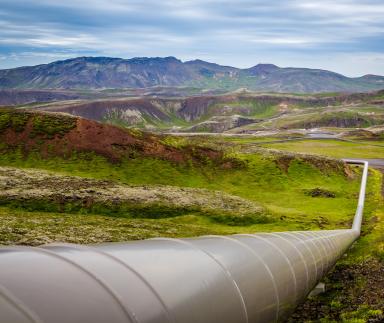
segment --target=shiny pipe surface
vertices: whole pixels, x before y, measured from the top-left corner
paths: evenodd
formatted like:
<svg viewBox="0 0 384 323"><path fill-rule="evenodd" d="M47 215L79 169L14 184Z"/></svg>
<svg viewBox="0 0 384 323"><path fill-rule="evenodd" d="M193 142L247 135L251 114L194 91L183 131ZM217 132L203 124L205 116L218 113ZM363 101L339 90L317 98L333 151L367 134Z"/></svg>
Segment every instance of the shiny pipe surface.
<svg viewBox="0 0 384 323"><path fill-rule="evenodd" d="M122 322L143 323L231 323L276 322L288 317L299 302L303 301L314 287L359 236L362 218L368 169L368 162L352 161L364 165L358 204L352 228L340 230L306 231L247 234L227 236L208 236L186 239L159 238L125 243L115 243L92 246L65 244L52 244L40 247L0 247L0 323L118 323Z"/></svg>

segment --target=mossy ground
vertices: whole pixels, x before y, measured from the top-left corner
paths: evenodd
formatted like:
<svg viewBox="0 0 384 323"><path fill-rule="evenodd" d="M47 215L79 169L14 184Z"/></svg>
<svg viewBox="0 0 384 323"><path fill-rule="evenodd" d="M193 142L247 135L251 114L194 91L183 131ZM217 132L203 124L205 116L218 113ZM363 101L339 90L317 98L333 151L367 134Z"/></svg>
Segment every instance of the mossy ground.
<svg viewBox="0 0 384 323"><path fill-rule="evenodd" d="M262 147L270 148L293 152L316 154L338 158L383 158L384 154L384 141L363 141L351 142L335 140L304 140L275 143L270 143L262 144Z"/></svg>
<svg viewBox="0 0 384 323"><path fill-rule="evenodd" d="M42 135L49 139L54 137L56 135L62 136L76 126L76 118L54 114L49 114L51 115L33 113L26 111L16 110L1 108L0 111L0 133L6 129L11 128L18 132L23 131L27 125L28 121L32 119L32 127L31 136Z"/></svg>
<svg viewBox="0 0 384 323"><path fill-rule="evenodd" d="M210 165L196 167L192 165L179 165L163 160L147 158L140 158L124 160L119 164L112 164L102 157L91 154L77 154L68 159L57 158L43 159L37 154L33 154L23 157L21 153L17 151L13 153L7 153L0 156L0 165L31 168L40 168L64 174L100 179L107 179L125 184L142 185L169 185L194 188L205 188L211 190L220 191L258 203L273 216L286 218L298 223L293 228L287 227L286 229L300 229L304 230L324 228L332 228L338 225L345 225L351 221L356 202L354 197L359 188L359 180L356 174L355 179L347 178L341 170L335 171L330 165L328 169L320 169L306 161L299 158L286 161L284 165L279 164L275 156L266 154L237 154L231 157L237 159L242 166L229 169L216 168ZM321 188L335 193L335 198L313 197L307 195L306 191L315 188Z"/></svg>

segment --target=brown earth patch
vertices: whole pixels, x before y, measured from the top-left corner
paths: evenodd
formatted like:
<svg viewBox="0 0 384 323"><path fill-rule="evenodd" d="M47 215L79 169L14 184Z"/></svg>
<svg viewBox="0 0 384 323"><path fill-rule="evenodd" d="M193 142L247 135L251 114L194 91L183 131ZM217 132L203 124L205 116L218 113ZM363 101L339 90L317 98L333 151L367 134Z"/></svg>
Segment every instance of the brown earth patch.
<svg viewBox="0 0 384 323"><path fill-rule="evenodd" d="M80 118L75 118L70 116L50 113L34 113L22 111L30 117L21 132L11 126L0 133L0 141L8 146L6 148L22 148L23 153L27 154L32 151L39 151L43 157L55 156L68 157L74 152L93 152L106 158L113 162L118 162L124 158L151 157L166 160L177 163L185 163L192 162L198 164L213 164L220 167L222 166L226 168L238 166L238 163L230 159L224 157L223 152L210 148L193 145L188 145L180 148L172 147L161 142L161 137L148 133L134 131L106 124L102 124L94 121ZM68 129L63 132L48 135L41 132L36 132L35 128L36 118L44 118L48 120L55 118L62 118L63 122L67 122L72 119L75 123L74 129Z"/></svg>

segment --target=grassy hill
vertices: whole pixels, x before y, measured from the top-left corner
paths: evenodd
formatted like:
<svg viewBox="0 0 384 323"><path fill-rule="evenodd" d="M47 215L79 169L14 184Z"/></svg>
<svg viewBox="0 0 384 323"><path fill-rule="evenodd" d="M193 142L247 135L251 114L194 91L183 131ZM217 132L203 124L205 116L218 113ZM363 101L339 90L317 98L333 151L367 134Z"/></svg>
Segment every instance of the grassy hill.
<svg viewBox="0 0 384 323"><path fill-rule="evenodd" d="M238 152L224 146L220 149L215 143L203 142L197 143L186 139L167 136L158 136L127 130L82 119L61 115L2 110L0 117L2 124L0 135L1 143L0 165L27 168L38 168L65 174L116 182L126 185L168 185L221 192L250 201L259 207L258 212L252 211L244 218L251 224L257 225L258 217L267 219L261 228L270 227L270 231L278 227L305 229L324 227L343 226L352 219L355 201L350 194L358 190L359 180L353 169L336 160L302 155L296 156L264 151L250 154ZM314 198L307 192L317 188L334 193L335 198ZM186 208L177 213L177 198L173 206L175 214L184 215L201 211ZM230 213L227 220L223 214L223 222L235 222ZM154 207L151 217L156 217L155 213L161 210ZM71 208L77 211L85 212L81 206ZM129 213L129 207L115 213ZM58 206L52 205L52 210L58 211ZM98 213L89 209L90 213ZM67 210L65 204L62 209Z"/></svg>

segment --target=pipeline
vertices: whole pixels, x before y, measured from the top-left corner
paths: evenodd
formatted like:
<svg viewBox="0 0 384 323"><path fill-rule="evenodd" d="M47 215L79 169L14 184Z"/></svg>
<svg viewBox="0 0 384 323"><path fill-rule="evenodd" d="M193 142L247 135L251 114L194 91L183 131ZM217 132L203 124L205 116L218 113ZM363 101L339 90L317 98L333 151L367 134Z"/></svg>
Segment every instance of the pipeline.
<svg viewBox="0 0 384 323"><path fill-rule="evenodd" d="M345 160L349 163L364 165L359 198L352 229L246 234L227 236L207 236L185 239L173 239L159 238L127 243L116 243L88 246L69 244L52 244L36 248L19 246L0 248L0 323L185 323L237 323L274 322L286 319L359 236L360 232L369 162Z"/></svg>

